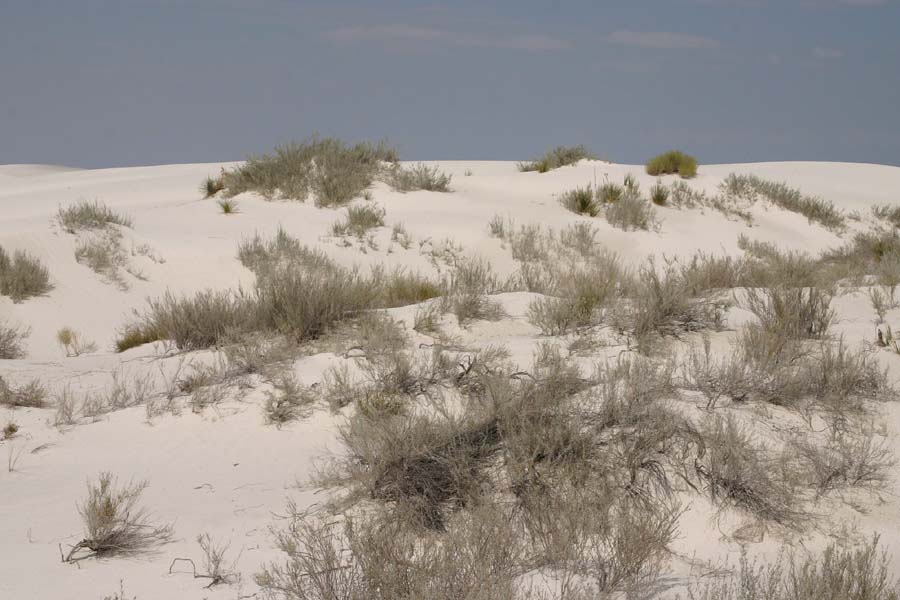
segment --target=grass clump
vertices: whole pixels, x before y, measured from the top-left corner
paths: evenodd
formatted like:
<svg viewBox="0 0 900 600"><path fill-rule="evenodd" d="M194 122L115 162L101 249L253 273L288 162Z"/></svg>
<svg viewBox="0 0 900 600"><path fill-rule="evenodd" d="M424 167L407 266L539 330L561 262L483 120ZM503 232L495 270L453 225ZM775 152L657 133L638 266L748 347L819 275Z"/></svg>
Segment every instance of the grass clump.
<svg viewBox="0 0 900 600"><path fill-rule="evenodd" d="M17 250L11 258L2 246L0 246L0 294L11 298L14 302L18 303L31 297L44 295L52 289L48 270L38 259L23 251Z"/></svg>
<svg viewBox="0 0 900 600"><path fill-rule="evenodd" d="M131 228L133 224L132 219L128 216L114 211L98 200L92 201L83 200L64 208L60 207L58 211L58 220L65 231L72 234L85 230L103 229L111 225L116 225Z"/></svg>
<svg viewBox="0 0 900 600"><path fill-rule="evenodd" d="M222 176L217 177L207 176L203 183L200 186L200 191L204 194L204 198L210 198L215 196L225 188L225 185Z"/></svg>
<svg viewBox="0 0 900 600"><path fill-rule="evenodd" d="M697 173L697 162L695 158L676 150L674 150L659 155L651 159L646 165L646 172L650 175L655 175L676 174L685 179L693 178Z"/></svg>
<svg viewBox="0 0 900 600"><path fill-rule="evenodd" d="M238 213L238 203L230 198L224 198L217 200L217 204L222 214L229 215Z"/></svg>
<svg viewBox="0 0 900 600"><path fill-rule="evenodd" d="M96 351L97 347L95 343L83 340L80 334L74 330L68 327L63 327L57 331L57 343L65 349L67 357L78 356L84 353L88 353Z"/></svg>
<svg viewBox="0 0 900 600"><path fill-rule="evenodd" d="M437 192L451 192L450 186L451 176L439 171L437 166L429 167L422 162L412 166L404 167L398 165L391 169L387 178L389 184L397 191L405 192L421 190Z"/></svg>
<svg viewBox="0 0 900 600"><path fill-rule="evenodd" d="M652 203L658 206L665 206L668 201L670 193L668 189L659 181L650 189L650 198Z"/></svg>
<svg viewBox="0 0 900 600"><path fill-rule="evenodd" d="M599 202L603 204L612 204L618 202L623 196L627 189L635 195L638 195L634 187L630 187L626 188L615 183L611 182L605 182L598 187L596 191L596 196Z"/></svg>
<svg viewBox="0 0 900 600"><path fill-rule="evenodd" d="M583 145L569 147L563 146L556 147L549 151L540 158L533 161L518 163L518 169L522 172L527 172L536 171L540 173L545 173L551 170L564 166L573 165L582 160L596 160L596 156L592 153Z"/></svg>
<svg viewBox="0 0 900 600"><path fill-rule="evenodd" d="M840 231L844 229L846 224L846 218L832 203L819 198L805 195L799 190L788 186L784 183L773 182L765 180L755 175L742 175L730 174L723 183L723 187L729 194L739 197L749 197L762 196L780 208L803 215L811 222L816 222L828 229Z"/></svg>
<svg viewBox="0 0 900 600"><path fill-rule="evenodd" d="M856 548L842 546L833 541L819 554L812 554L800 560L793 551L786 551L772 564L759 564L742 555L737 572L713 583L695 584L688 591L688 600L897 600L900 596L900 584L891 574L890 560L886 552L879 550L879 539L877 535L868 543Z"/></svg>
<svg viewBox="0 0 900 600"><path fill-rule="evenodd" d="M0 376L0 405L12 407L27 407L40 408L44 406L46 401L47 391L37 379L33 380L23 386L13 386L9 384Z"/></svg>
<svg viewBox="0 0 900 600"><path fill-rule="evenodd" d="M595 197L594 191L590 185L582 188L576 188L563 193L560 199L560 203L568 210L577 214L585 214L592 217L596 216L600 211L600 206ZM492 231L494 226L492 224Z"/></svg>
<svg viewBox="0 0 900 600"><path fill-rule="evenodd" d="M487 297L491 294L498 293L502 288L500 282L488 261L481 258L462 258L455 261L447 292L442 298L442 311L454 313L461 324L475 319L496 320L503 316L503 311L499 304Z"/></svg>
<svg viewBox="0 0 900 600"><path fill-rule="evenodd" d="M656 226L656 214L654 208L637 194L626 191L620 198L608 204L605 209L605 215L608 222L615 227L626 231L633 230L649 230Z"/></svg>
<svg viewBox="0 0 900 600"><path fill-rule="evenodd" d="M121 269L128 266L128 256L122 244L122 236L120 232L112 229L106 229L102 233L90 235L81 239L77 244L75 250L76 261L80 264L84 264L97 274L101 275L104 279L117 285L122 289L127 289L128 285L121 273Z"/></svg>
<svg viewBox="0 0 900 600"><path fill-rule="evenodd" d="M9 325L5 321L0 321L0 359L16 359L25 357L25 340L30 334L30 329L26 327Z"/></svg>
<svg viewBox="0 0 900 600"><path fill-rule="evenodd" d="M303 201L312 193L315 197L315 205L324 207L343 205L362 194L382 171L385 163L397 163L397 152L385 144L360 143L350 146L338 139L313 137L301 143L293 143L276 148L274 154L250 158L243 166L223 173L224 193L229 197L245 192L256 192L268 199L278 198Z"/></svg>
<svg viewBox="0 0 900 600"><path fill-rule="evenodd" d="M332 225L332 233L336 236L352 235L362 239L370 230L384 225L384 217L386 213L383 207L368 205L352 205L347 208L347 214L345 220L337 222Z"/></svg>
<svg viewBox="0 0 900 600"><path fill-rule="evenodd" d="M149 514L139 503L141 495L148 485L147 482L132 483L119 487L110 473L101 473L96 484L88 483L88 498L77 507L84 524L84 538L72 547L65 558L66 563L94 556L107 556L140 553L171 539L173 532L171 525L160 526L153 524Z"/></svg>

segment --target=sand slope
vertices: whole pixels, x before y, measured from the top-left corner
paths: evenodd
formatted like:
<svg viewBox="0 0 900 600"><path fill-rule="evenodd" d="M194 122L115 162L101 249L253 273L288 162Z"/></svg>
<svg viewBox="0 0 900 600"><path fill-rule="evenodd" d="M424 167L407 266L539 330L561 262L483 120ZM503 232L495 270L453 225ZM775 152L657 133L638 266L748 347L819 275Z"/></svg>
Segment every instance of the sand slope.
<svg viewBox="0 0 900 600"><path fill-rule="evenodd" d="M126 378L148 373L159 386L174 373L183 357L163 356L161 345L147 345L118 355L112 349L117 330L150 296L251 285L254 276L234 258L238 242L256 232L269 235L280 226L306 243L323 249L344 265L389 264L434 273L428 250L451 238L467 253L485 255L503 275L516 268L508 249L488 234L488 221L496 214L557 229L585 219L561 209L556 195L577 185L634 175L645 191L656 182L640 166L587 162L543 174L518 172L514 162L447 161L435 163L452 176L453 193L396 193L380 182L373 188L374 200L387 210L386 227L376 232L378 250L344 247L330 236L330 226L344 211L316 208L312 203L268 202L252 195L238 196L239 214L221 215L213 200L203 200L198 186L204 178L231 164L200 164L91 170L25 165L0 166L0 245L9 251L23 249L39 257L49 269L55 287L47 296L16 304L0 296L0 320L31 326L27 359L0 361L0 375L16 383L38 376L51 388L104 388L114 372ZM114 592L122 579L129 598L232 598L257 591L251 577L261 563L276 557L268 530L288 495L304 505L317 501L312 490L298 491L291 484L308 476L315 459L336 448L331 417L324 411L280 430L263 424L261 390L252 390L242 398L195 415L188 410L148 421L142 407L110 413L96 422L62 430L52 427L53 409L21 409L0 413L0 423L11 416L21 427L20 435L0 444L0 457L16 461L13 471L0 467L0 598L45 600L98 599ZM624 233L599 218L591 220L603 243L633 264L652 254L672 256L695 252L736 253L738 235L815 253L843 242L838 236L791 212L756 206L753 228L714 211L659 209L660 231ZM151 483L144 500L162 520L175 521L176 539L154 555L85 562L79 567L60 563L58 546L78 542L82 527L74 504L84 496L85 480L104 470ZM811 163L761 163L703 166L691 186L711 193L728 173L749 173L784 182L862 215L850 228L866 228L871 206L900 201L900 168L865 164ZM53 220L58 208L80 199L98 200L134 218L133 230L123 230L132 265L145 279L124 275L128 290L110 284L74 259L75 236L63 232ZM231 543L231 553L244 577L242 585L206 590L187 573L166 574L175 556L201 558L194 537L205 532ZM464 334L474 343L507 343L524 365L539 334L524 318L529 294L506 294L501 298L510 316L500 323L476 324ZM881 498L860 500L866 511L836 508L835 519L858 520L862 531L882 531L900 574L900 505L893 486ZM712 557L736 547L707 543L720 538L700 501L683 520L678 551ZM872 310L864 293L835 299L841 320L835 328L853 345L873 338ZM55 341L56 331L68 325L99 345L97 352L68 358ZM323 354L301 360L294 366L302 381L313 384L338 356ZM390 225L402 222L415 241L408 251L390 242ZM900 430L900 410L892 406L883 408L892 433ZM900 377L900 357L884 352L878 357ZM395 309L397 317L411 318L411 308Z"/></svg>

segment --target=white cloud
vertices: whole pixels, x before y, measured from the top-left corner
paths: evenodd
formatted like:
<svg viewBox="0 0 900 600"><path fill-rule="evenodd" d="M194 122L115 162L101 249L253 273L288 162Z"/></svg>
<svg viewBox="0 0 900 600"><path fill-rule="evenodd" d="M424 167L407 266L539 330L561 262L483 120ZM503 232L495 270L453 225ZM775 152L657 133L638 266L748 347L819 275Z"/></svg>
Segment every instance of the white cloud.
<svg viewBox="0 0 900 600"><path fill-rule="evenodd" d="M475 34L399 24L392 25L364 26L345 27L325 32L324 36L336 42L345 43L373 42L377 43L396 42L405 42L470 47L498 48L541 51L566 49L572 47L568 42L543 35L497 35Z"/></svg>
<svg viewBox="0 0 900 600"><path fill-rule="evenodd" d="M700 36L670 32L640 32L621 30L610 33L605 39L610 43L658 49L708 49L720 47L720 43L713 39Z"/></svg>

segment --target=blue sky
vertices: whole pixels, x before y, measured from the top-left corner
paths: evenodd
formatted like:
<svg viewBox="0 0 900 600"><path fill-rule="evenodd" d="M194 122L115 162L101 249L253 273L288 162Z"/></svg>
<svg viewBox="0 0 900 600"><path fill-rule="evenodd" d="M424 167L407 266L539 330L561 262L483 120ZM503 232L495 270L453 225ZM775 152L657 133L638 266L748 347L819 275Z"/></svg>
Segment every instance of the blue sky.
<svg viewBox="0 0 900 600"><path fill-rule="evenodd" d="M640 162L669 147L689 151L705 163L774 160L833 160L900 164L900 0L549 0L422 2L391 0L373 2L261 0L0 0L0 164L33 162L92 167L235 160L314 133L354 140L386 138L400 148L403 159L525 159L556 145L584 143L600 155L618 162Z"/></svg>

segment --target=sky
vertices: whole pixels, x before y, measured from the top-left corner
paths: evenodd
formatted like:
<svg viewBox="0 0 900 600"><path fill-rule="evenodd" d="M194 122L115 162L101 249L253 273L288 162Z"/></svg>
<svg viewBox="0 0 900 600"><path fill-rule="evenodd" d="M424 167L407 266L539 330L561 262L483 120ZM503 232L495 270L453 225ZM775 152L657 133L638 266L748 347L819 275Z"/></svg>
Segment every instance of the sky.
<svg viewBox="0 0 900 600"><path fill-rule="evenodd" d="M51 163L90 168L238 160L314 134L354 141L387 139L406 160L476 159L517 160L531 158L556 145L585 144L601 157L620 163L638 163L673 147L692 153L703 163L803 160L853 161L900 165L900 0L546 0L417 2L409 0L357 1L237 0L0 0L0 163Z"/></svg>

